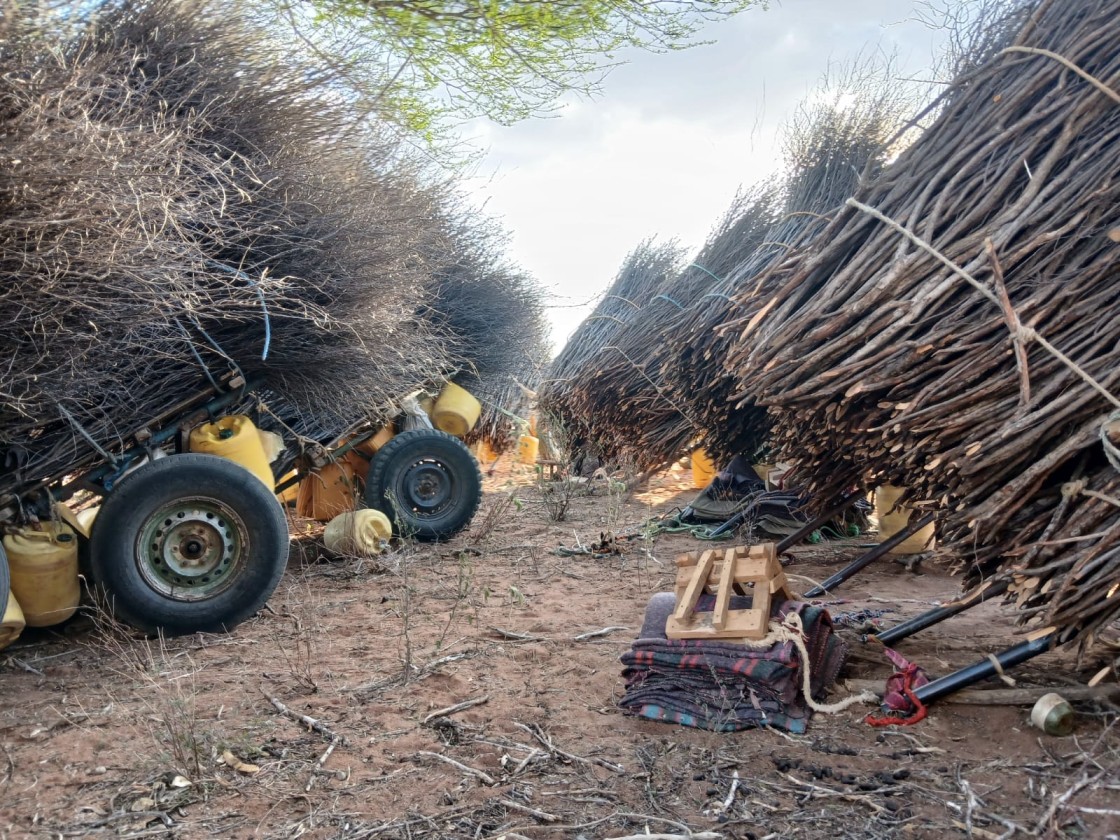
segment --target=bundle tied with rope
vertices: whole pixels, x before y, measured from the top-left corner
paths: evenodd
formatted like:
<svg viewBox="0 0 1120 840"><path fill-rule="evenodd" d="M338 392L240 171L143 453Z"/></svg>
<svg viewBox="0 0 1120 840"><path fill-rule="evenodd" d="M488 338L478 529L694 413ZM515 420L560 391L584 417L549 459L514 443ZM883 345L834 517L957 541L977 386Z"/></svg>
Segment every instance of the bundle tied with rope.
<svg viewBox="0 0 1120 840"><path fill-rule="evenodd" d="M538 393L539 407L562 429L573 453L615 459L636 453L613 418L629 409L641 411L634 403L642 401L644 382L632 393L632 383L614 378L611 374L619 363L631 367L627 335L643 317L648 307L673 306L666 300L654 300L669 280L680 274L685 252L675 242L659 243L651 239L641 243L627 255L614 280L593 311L579 326L548 368ZM638 362L656 345L648 345L639 351Z"/></svg>
<svg viewBox="0 0 1120 840"><path fill-rule="evenodd" d="M847 655L847 645L833 633L831 621L824 608L789 600L775 603L763 638L678 639L666 638L666 619L677 607L674 593L660 593L651 597L639 637L622 657L626 690L618 705L626 712L646 718L717 731L735 731L760 726L775 727L799 734L805 733L812 713L839 714L855 705L877 702L874 692L862 692L827 704L822 697L835 680ZM710 609L715 595L701 596L696 610ZM751 599L731 596L730 609L744 608Z"/></svg>
<svg viewBox="0 0 1120 840"><path fill-rule="evenodd" d="M446 239L431 254L434 268L419 315L444 336L444 349L458 364L449 379L470 392L483 406L479 420L466 439L468 443L484 440L495 453L501 453L514 444L532 410L532 388L536 386L548 361L547 324L544 316L542 288L533 278L510 262L501 249L505 237L492 220L482 219L473 208L463 207L448 215Z"/></svg>
<svg viewBox="0 0 1120 840"><path fill-rule="evenodd" d="M793 460L823 505L853 485L909 487L909 499L941 507L941 549L959 558L968 583L997 574L1008 577L1022 620L1079 630L1084 642L1120 614L1120 483L1117 431L1120 355L1113 332L1120 305L1116 274L1115 208L1120 204L1120 185L1112 175L1111 152L1120 140L1120 51L1120 4L1112 0L1013 3L996 27L1007 36L963 70L930 112L937 117L913 144L852 196L812 247L774 266L767 281L771 291L756 315L724 323L723 332L735 342L726 367L737 379L738 424L772 429L771 442L784 459Z"/></svg>

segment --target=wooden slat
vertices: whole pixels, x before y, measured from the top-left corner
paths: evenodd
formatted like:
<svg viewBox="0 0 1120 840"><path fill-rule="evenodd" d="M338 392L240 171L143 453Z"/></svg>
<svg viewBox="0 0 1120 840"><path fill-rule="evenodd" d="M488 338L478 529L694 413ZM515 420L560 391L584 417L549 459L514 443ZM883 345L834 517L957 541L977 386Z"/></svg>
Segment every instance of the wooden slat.
<svg viewBox="0 0 1120 840"><path fill-rule="evenodd" d="M690 639L731 639L742 638L757 639L765 637L768 627L768 614L754 608L745 610L735 610L729 611L725 629L719 630L712 625L712 613L697 613L693 622L676 624L675 618L671 618L667 630L671 638Z"/></svg>
<svg viewBox="0 0 1120 840"><path fill-rule="evenodd" d="M730 599L732 592L733 573L736 569L737 562L734 558L734 553L729 551L725 557L722 569L718 579L719 580L712 622L713 626L719 630L725 630L727 625Z"/></svg>
<svg viewBox="0 0 1120 840"><path fill-rule="evenodd" d="M690 552L685 554L680 555L675 559L675 563L678 568L691 567L696 565L700 556L698 552Z"/></svg>
<svg viewBox="0 0 1120 840"><path fill-rule="evenodd" d="M707 551L701 557L683 595L678 601L677 608L673 616L679 621L684 620L693 610L706 584L715 560L715 552Z"/></svg>

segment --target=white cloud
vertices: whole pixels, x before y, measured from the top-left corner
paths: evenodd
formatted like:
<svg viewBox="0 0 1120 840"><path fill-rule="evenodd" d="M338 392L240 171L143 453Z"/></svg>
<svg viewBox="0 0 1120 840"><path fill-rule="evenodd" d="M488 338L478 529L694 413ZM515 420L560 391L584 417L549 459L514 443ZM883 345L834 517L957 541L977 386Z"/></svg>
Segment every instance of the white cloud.
<svg viewBox="0 0 1120 840"><path fill-rule="evenodd" d="M568 101L559 117L525 122L508 128L478 123L472 127L477 142L489 150L475 185L477 195L511 232L511 256L546 285L559 307L551 311L554 342L560 346L590 308L571 305L588 302L609 284L626 254L644 238L677 239L694 250L730 204L738 187L756 182L776 167L778 127L796 105L809 95L830 66L870 50L896 55L901 73L921 75L932 63L940 34L913 20L917 0L788 0L767 10L754 9L729 22L710 27L703 35L717 42L681 52L658 55L636 52L606 79L604 96L593 102Z"/></svg>

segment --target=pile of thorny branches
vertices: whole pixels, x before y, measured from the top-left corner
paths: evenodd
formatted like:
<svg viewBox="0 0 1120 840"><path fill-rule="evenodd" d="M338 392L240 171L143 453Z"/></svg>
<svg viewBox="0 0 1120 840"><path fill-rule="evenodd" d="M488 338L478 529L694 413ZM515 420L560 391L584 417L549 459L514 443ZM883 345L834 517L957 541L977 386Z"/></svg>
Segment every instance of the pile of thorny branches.
<svg viewBox="0 0 1120 840"><path fill-rule="evenodd" d="M0 201L0 315L8 325L0 342L5 363L0 373L0 490L18 489L87 461L196 395L239 375L274 396L291 425L316 435L334 436L361 420L382 421L408 390L466 373L491 404L500 403L507 380L523 373L522 356L531 356L540 334L540 305L534 284L502 259L489 226L469 223L453 184L407 154L401 140L353 113L334 71L297 56L271 54L268 34L231 4L201 0L155 0L71 8L63 15L13 6L0 23Z"/></svg>

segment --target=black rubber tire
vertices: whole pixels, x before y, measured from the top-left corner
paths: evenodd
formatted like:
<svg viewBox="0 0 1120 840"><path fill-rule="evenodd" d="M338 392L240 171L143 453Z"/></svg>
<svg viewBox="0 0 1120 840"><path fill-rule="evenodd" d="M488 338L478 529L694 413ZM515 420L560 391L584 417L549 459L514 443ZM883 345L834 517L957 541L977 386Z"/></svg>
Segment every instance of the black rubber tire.
<svg viewBox="0 0 1120 840"><path fill-rule="evenodd" d="M10 571L6 553L1 543L0 545L0 621L7 609L10 592Z"/></svg>
<svg viewBox="0 0 1120 840"><path fill-rule="evenodd" d="M465 528L473 518L481 502L482 480L477 461L460 439L441 431L429 429L417 429L398 434L378 451L372 460L365 487L364 500L367 506L381 511L389 517L398 536L414 537L421 541L436 541L449 538ZM433 498L424 498L424 492L437 485Z"/></svg>
<svg viewBox="0 0 1120 840"><path fill-rule="evenodd" d="M276 497L254 474L230 460L203 454L180 454L157 460L124 477L106 498L92 528L89 559L96 584L117 617L143 631L176 634L228 631L261 609L280 581L286 567L290 543L286 517ZM195 591L165 579L181 572L160 559L170 550L181 563L192 533L176 536L176 528L186 527L172 519L167 519L166 543L140 545L142 539L165 539L160 520L176 508L195 508L186 522L197 520L196 528L212 530L205 538L215 538L221 547L218 557L231 557L228 567L206 572L217 592ZM208 544L197 539L190 543L193 549ZM216 528L203 517L218 523Z"/></svg>

